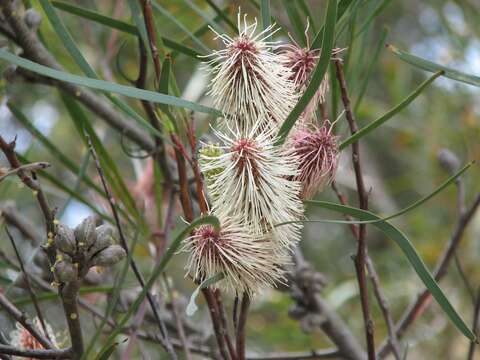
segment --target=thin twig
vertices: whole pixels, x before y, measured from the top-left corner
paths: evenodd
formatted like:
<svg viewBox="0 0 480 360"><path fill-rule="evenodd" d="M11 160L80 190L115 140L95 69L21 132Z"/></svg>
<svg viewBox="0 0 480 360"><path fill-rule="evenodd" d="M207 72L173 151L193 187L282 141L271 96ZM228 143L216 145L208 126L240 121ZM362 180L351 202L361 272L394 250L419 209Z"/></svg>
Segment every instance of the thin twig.
<svg viewBox="0 0 480 360"><path fill-rule="evenodd" d="M246 326L248 311L250 304L250 298L247 293L244 292L241 304L239 317L236 334L236 347L238 360L245 360L245 348Z"/></svg>
<svg viewBox="0 0 480 360"><path fill-rule="evenodd" d="M43 315L39 306L37 298L30 285L29 277L25 269L24 264L13 237L8 229L6 225L5 230L15 252L22 274L23 272L26 287L35 309L40 323L43 331L46 338L51 342L52 340L49 335L45 323Z"/></svg>
<svg viewBox="0 0 480 360"><path fill-rule="evenodd" d="M355 257L355 263L360 292L360 296L365 329L365 333L369 360L375 360L374 329L374 325L370 313L368 295L368 286L366 276L366 258L367 254L366 235L366 224L360 224L359 229L357 253ZM368 210L368 196L365 188L361 166L359 144L357 141L352 144L352 159L355 175L360 208L363 210ZM336 73L340 87L342 101L346 112L346 116L350 129L352 135L356 133L358 130L350 105L350 100L348 94L347 87L342 64L340 59L335 60Z"/></svg>
<svg viewBox="0 0 480 360"><path fill-rule="evenodd" d="M46 162L36 162L34 163L26 164L8 171L0 176L0 182L9 176L18 173L18 171L30 171L41 170L46 168L50 166L50 164Z"/></svg>
<svg viewBox="0 0 480 360"><path fill-rule="evenodd" d="M460 243L466 228L472 219L476 211L480 205L480 194L478 194L474 201L465 213L459 218L452 236L436 265L433 275L437 282L441 280L446 274L450 263L454 256L456 250ZM401 338L406 332L409 327L427 308L427 304L431 297L431 295L428 289L424 289L408 307L403 314L401 319L396 325L395 330L398 338ZM380 348L378 353L380 358L384 358L391 350L390 343L385 343Z"/></svg>
<svg viewBox="0 0 480 360"><path fill-rule="evenodd" d="M274 353L262 356L257 356L247 357L247 360L298 360L319 359L317 360L326 359L339 359L343 358L341 353L335 349L327 349L325 350L314 350L305 352L285 353Z"/></svg>
<svg viewBox="0 0 480 360"><path fill-rule="evenodd" d="M77 280L66 284L62 284L59 288L58 292L62 301L63 308L68 327L74 358L79 358L83 352L83 338L77 306L79 283ZM33 171L30 176L27 171L21 169L17 171L17 175L26 186L33 190L45 219L45 223L47 238L51 240L55 237L55 211L50 208L48 201ZM12 168L16 169L22 166L17 157L15 151L16 140L8 143L0 136L0 148L4 153ZM55 263L56 255L56 249L53 241L42 247L46 252L51 266Z"/></svg>
<svg viewBox="0 0 480 360"><path fill-rule="evenodd" d="M185 356L186 360L191 360L191 354L189 349L188 342L182 320L181 315L179 311L178 306L176 299L177 295L175 291L171 287L167 277L164 272L163 276L166 288L169 294L172 311L176 324L177 328L177 332L181 342Z"/></svg>
<svg viewBox="0 0 480 360"><path fill-rule="evenodd" d="M14 304L10 302L2 292L0 292L0 307L6 311L9 314L29 332L45 349L55 349L54 345L46 338L42 334L39 330L37 330L30 320L26 317L24 313L19 310Z"/></svg>
<svg viewBox="0 0 480 360"><path fill-rule="evenodd" d="M214 292L215 298L217 302L219 311L219 316L222 327L222 330L229 353L232 359L236 360L237 359L237 355L233 344L231 340L229 335L228 330L227 318L220 291L219 289L215 289Z"/></svg>
<svg viewBox="0 0 480 360"><path fill-rule="evenodd" d="M72 355L72 349L61 350L57 350L51 349L43 350L19 349L15 347L6 345L0 344L0 354L5 354L20 357L39 359L70 359Z"/></svg>
<svg viewBox="0 0 480 360"><path fill-rule="evenodd" d="M121 244L130 260L130 266L132 269L137 280L143 289L145 286L145 282L142 275L139 270L137 265L130 253L126 239L124 235L119 216L115 205L115 201L106 181L105 176L94 147L88 134L85 134L93 158L107 198L112 212L119 235ZM149 290L147 292L147 298L161 333L163 340L163 344L172 359L176 359L177 357L172 345L169 340L167 330L158 313L155 301Z"/></svg>
<svg viewBox="0 0 480 360"><path fill-rule="evenodd" d="M386 297L381 289L379 276L369 255L367 254L366 264L368 272L374 291L375 296L380 307L386 324L389 337L389 341L392 347L396 360L401 360L401 348L395 333L393 317L391 315ZM346 198L337 187L335 182L332 182L331 186L342 205L348 205ZM358 228L354 223L349 223L353 235L358 241ZM346 220L350 221L354 220L351 216L345 215Z"/></svg>

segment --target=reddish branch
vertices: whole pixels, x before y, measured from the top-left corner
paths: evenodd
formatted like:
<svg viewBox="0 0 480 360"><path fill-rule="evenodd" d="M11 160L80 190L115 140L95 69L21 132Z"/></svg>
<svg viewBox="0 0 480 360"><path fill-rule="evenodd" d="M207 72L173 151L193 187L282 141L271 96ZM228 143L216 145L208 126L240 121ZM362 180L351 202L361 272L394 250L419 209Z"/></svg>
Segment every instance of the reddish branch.
<svg viewBox="0 0 480 360"><path fill-rule="evenodd" d="M433 273L434 277L437 282L441 280L446 274L450 263L454 256L456 250L460 243L466 228L472 219L477 210L480 205L480 194L479 194L465 213L460 216L452 236L440 259L437 264ZM395 330L397 337L400 338L404 335L409 327L416 319L422 315L427 308L431 299L431 294L426 288L416 299L407 309L404 313L401 319L397 324ZM383 358L388 355L391 350L390 344L387 343L382 345L379 351L379 357Z"/></svg>
<svg viewBox="0 0 480 360"><path fill-rule="evenodd" d="M401 358L400 346L394 329L394 324L392 316L390 312L388 302L381 289L379 276L375 269L373 262L367 254L367 261L366 263L369 277L373 287L375 296L380 307L386 324L389 337L389 343L391 344L396 360L400 360ZM342 205L348 205L346 198L338 189L335 182L332 182L332 188ZM358 240L359 233L357 225L350 223L349 225L353 235ZM354 220L351 216L345 215L346 220L350 221Z"/></svg>
<svg viewBox="0 0 480 360"><path fill-rule="evenodd" d="M355 265L359 285L362 310L364 320L367 349L369 360L375 360L374 329L374 325L370 313L368 295L368 289L366 271L367 248L366 241L366 224L360 224L357 245L357 253L355 257ZM365 189L361 166L359 145L358 140L352 144L352 159L355 175L360 208L364 210L368 210L368 195ZM346 116L350 129L352 135L356 133L358 129L351 109L343 67L340 59L334 61L336 69L336 73L340 88L342 101L346 112Z"/></svg>

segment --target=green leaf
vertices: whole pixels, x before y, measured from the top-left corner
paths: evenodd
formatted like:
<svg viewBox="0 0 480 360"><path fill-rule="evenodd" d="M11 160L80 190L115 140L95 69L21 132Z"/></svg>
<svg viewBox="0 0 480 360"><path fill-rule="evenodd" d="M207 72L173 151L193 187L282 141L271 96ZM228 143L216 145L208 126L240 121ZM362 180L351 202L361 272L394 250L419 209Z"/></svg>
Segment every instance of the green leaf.
<svg viewBox="0 0 480 360"><path fill-rule="evenodd" d="M236 24L226 15L224 11L217 6L212 0L206 0L206 1L210 7L214 10L217 15L214 21L218 22L218 21L222 20L236 33L238 33L238 29Z"/></svg>
<svg viewBox="0 0 480 360"><path fill-rule="evenodd" d="M476 337L465 322L455 310L433 277L410 241L401 231L386 221L372 223L389 238L396 242L417 274L440 306L448 316L453 323L466 337L472 341L476 341ZM381 220L379 216L371 212L352 207L337 204L323 201L309 201L310 204L352 216L364 221Z"/></svg>
<svg viewBox="0 0 480 360"><path fill-rule="evenodd" d="M191 296L186 308L186 312L187 316L191 316L198 310L198 306L196 304L196 300L201 290L223 279L226 276L222 273L218 273L207 279L202 282L194 291Z"/></svg>
<svg viewBox="0 0 480 360"><path fill-rule="evenodd" d="M81 17L100 24L110 28L118 30L131 35L139 36L139 32L135 26L125 22L102 15L95 12L60 1L52 1L53 6L61 10ZM199 55L204 55L193 49L168 38L162 37L163 44L169 48L189 56L197 60Z"/></svg>
<svg viewBox="0 0 480 360"><path fill-rule="evenodd" d="M113 343L115 338L122 330L122 329L131 316L135 313L145 298L147 293L153 285L157 278L165 269L172 257L176 252L180 245L182 240L195 228L204 224L210 224L218 230L220 229L220 224L218 219L214 216L209 215L198 218L191 223L180 232L172 242L170 246L165 253L158 264L154 268L151 275L142 290L123 317L119 320L116 328L112 330L103 348L100 352L101 355L108 350L109 346Z"/></svg>
<svg viewBox="0 0 480 360"><path fill-rule="evenodd" d="M52 26L65 47L76 63L89 78L98 79L97 75L93 68L88 63L79 50L68 30L63 23L48 0L40 0L42 6ZM121 109L125 113L135 119L139 124L141 126L151 133L161 136L158 132L149 122L144 119L130 107L125 102L121 101L110 94L106 93L107 98L115 105Z"/></svg>
<svg viewBox="0 0 480 360"><path fill-rule="evenodd" d="M317 33L314 19L309 7L305 0L298 0L298 5L301 9L304 14L307 18L309 22L311 30L315 33Z"/></svg>
<svg viewBox="0 0 480 360"><path fill-rule="evenodd" d="M480 77L478 76L470 75L427 60L410 54L399 49L392 45L387 45L387 48L391 51L398 57L402 60L414 66L429 72L437 72L441 71L444 72L444 76L453 80L480 87Z"/></svg>
<svg viewBox="0 0 480 360"><path fill-rule="evenodd" d="M322 219L318 220L309 220L293 221L276 224L275 226L281 226L285 224L300 222L314 222L331 223L354 224L364 224L375 223L390 220L413 210L426 202L442 191L448 186L454 182L465 172L469 169L474 162L472 161L459 170L458 172L447 179L432 192L404 208L398 212L393 214L386 217L383 217L377 220L359 221L337 220L326 220ZM306 203L310 203L307 200Z"/></svg>
<svg viewBox="0 0 480 360"><path fill-rule="evenodd" d="M72 97L62 94L61 97L74 124L78 133L86 146L88 147L88 142L85 136L85 131L90 137L93 145L98 155L99 161L105 173L106 179L111 188L113 193L123 204L128 213L143 224L144 222L142 217L136 206L135 200L132 198L131 194L126 185L120 171L101 141L98 137L90 122L80 106L76 102ZM121 207L118 207L120 213L124 215L128 221L132 221L125 213Z"/></svg>
<svg viewBox="0 0 480 360"><path fill-rule="evenodd" d="M305 27L298 11L296 7L296 2L289 0L282 0L283 6L288 17L291 25L296 35L296 40L302 47L306 47Z"/></svg>
<svg viewBox="0 0 480 360"><path fill-rule="evenodd" d="M261 6L260 4L261 13L262 27L264 30L270 26L271 22L270 2L270 0L261 0Z"/></svg>
<svg viewBox="0 0 480 360"><path fill-rule="evenodd" d="M388 34L389 30L386 26L382 32L379 39L377 46L369 63L367 69L366 74L363 80L355 102L354 109L354 113L356 113L361 103L369 82L374 69L376 68L377 63L381 50L384 46L385 40Z"/></svg>
<svg viewBox="0 0 480 360"><path fill-rule="evenodd" d="M413 100L417 98L427 86L431 84L435 79L442 75L444 75L443 71L439 71L431 77L425 81L415 90L410 94L399 104L382 116L361 129L357 132L342 142L339 147L341 151L342 150L354 142L358 141L362 137L366 135L384 123L395 115L410 104Z"/></svg>
<svg viewBox="0 0 480 360"><path fill-rule="evenodd" d="M152 1L152 5L155 10L159 12L170 20L179 28L198 46L205 52L203 53L210 53L210 49L193 33L184 25L179 21L176 18L176 17L163 7L159 5L156 1Z"/></svg>
<svg viewBox="0 0 480 360"><path fill-rule="evenodd" d="M337 20L338 22L342 19L352 3L353 1L354 5L356 2L352 0L342 0L338 3ZM314 38L312 42L311 48L314 49L318 49L322 47L322 42L324 30L325 25L322 25L321 29L318 32ZM326 25L326 20L325 23Z"/></svg>
<svg viewBox="0 0 480 360"><path fill-rule="evenodd" d="M60 71L47 67L15 55L0 48L0 59L9 62L38 74L61 81L63 81L99 90L105 92L109 92L121 94L125 96L139 99L188 109L217 116L221 116L221 111L179 98L173 96L160 94L155 92L118 84L101 80L83 77Z"/></svg>
<svg viewBox="0 0 480 360"><path fill-rule="evenodd" d="M374 19L389 5L392 0L384 0L379 3L361 26L359 30L356 32L354 37L356 38L364 32L369 26Z"/></svg>
<svg viewBox="0 0 480 360"><path fill-rule="evenodd" d="M201 9L194 3L190 0L183 0L186 4L206 22L210 26L217 32L221 34L226 32L225 31L218 23L206 16L204 11Z"/></svg>
<svg viewBox="0 0 480 360"><path fill-rule="evenodd" d="M334 43L337 5L336 0L329 0L325 20L325 30L322 42L322 48L320 58L314 70L307 88L302 96L281 127L278 134L279 138L278 143L283 143L289 132L301 114L315 94L323 79L328 68L332 52L332 48Z"/></svg>

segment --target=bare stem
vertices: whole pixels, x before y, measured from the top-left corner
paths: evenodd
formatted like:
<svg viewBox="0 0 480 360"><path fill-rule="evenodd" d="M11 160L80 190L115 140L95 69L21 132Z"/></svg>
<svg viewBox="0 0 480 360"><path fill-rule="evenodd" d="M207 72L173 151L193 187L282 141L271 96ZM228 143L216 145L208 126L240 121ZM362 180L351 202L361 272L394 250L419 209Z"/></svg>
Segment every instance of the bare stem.
<svg viewBox="0 0 480 360"><path fill-rule="evenodd" d="M137 265L130 253L128 246L121 224L117 209L115 205L115 201L106 181L103 170L100 164L96 151L92 144L90 137L86 134L87 139L92 156L95 162L96 167L107 197L115 222L119 235L121 244L127 254L127 256L130 260L130 266L132 269L137 280L143 289L145 286L145 282L142 275L139 270ZM163 344L172 359L176 359L177 357L172 345L169 340L167 330L163 322L158 313L156 303L150 291L147 291L147 298L155 318L163 339Z"/></svg>
<svg viewBox="0 0 480 360"><path fill-rule="evenodd" d="M72 349L60 350L54 350L50 349L44 350L35 350L27 349L23 350L18 348L6 345L0 344L0 354L10 355L18 357L32 358L37 359L72 359Z"/></svg>
<svg viewBox="0 0 480 360"><path fill-rule="evenodd" d="M245 341L246 333L245 331L248 313L248 311L250 304L250 299L248 294L244 293L241 304L240 312L238 321L237 330L237 354L238 360L245 360Z"/></svg>
<svg viewBox="0 0 480 360"><path fill-rule="evenodd" d="M360 292L360 296L365 328L365 333L369 360L375 360L374 329L374 324L370 314L368 295L368 287L366 275L366 260L367 256L366 233L366 224L360 224L359 228L357 253L355 257L355 264ZM364 210L368 210L368 197L364 184L361 166L359 144L357 141L352 144L352 159L355 175L360 208ZM335 63L337 77L340 87L342 101L346 112L346 116L350 129L352 135L356 133L358 130L350 105L350 100L348 95L347 86L341 61L336 58Z"/></svg>

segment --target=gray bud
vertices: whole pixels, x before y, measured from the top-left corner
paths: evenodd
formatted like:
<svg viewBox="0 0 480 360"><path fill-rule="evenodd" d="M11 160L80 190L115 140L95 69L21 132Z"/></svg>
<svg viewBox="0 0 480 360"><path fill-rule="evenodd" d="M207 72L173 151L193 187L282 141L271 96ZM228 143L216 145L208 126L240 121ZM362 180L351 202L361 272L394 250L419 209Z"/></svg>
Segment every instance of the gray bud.
<svg viewBox="0 0 480 360"><path fill-rule="evenodd" d="M451 174L455 173L460 167L461 166L460 161L453 151L446 148L439 150L437 157L440 164L443 168Z"/></svg>
<svg viewBox="0 0 480 360"><path fill-rule="evenodd" d="M55 244L59 250L63 252L71 255L76 252L76 245L75 236L73 230L62 224L58 224L55 237Z"/></svg>
<svg viewBox="0 0 480 360"><path fill-rule="evenodd" d="M67 282L76 280L78 276L78 268L71 261L67 259L62 259L64 260L57 260L57 261L53 267L53 271L57 280L61 282Z"/></svg>
<svg viewBox="0 0 480 360"><path fill-rule="evenodd" d="M113 244L113 240L112 236L113 230L111 226L105 224L96 228L96 236L97 240L93 245L88 251L88 258L94 255L98 252L104 249Z"/></svg>
<svg viewBox="0 0 480 360"><path fill-rule="evenodd" d="M35 31L37 30L42 20L42 16L36 11L32 8L30 8L25 12L24 19L24 20L27 26L31 29Z"/></svg>
<svg viewBox="0 0 480 360"><path fill-rule="evenodd" d="M111 245L106 248L96 255L91 259L91 266L99 266L106 267L111 266L115 264L121 260L126 256L126 252L121 246L117 245Z"/></svg>
<svg viewBox="0 0 480 360"><path fill-rule="evenodd" d="M95 216L89 216L82 221L75 229L74 232L77 243L79 249L87 249L91 247L96 241L96 220Z"/></svg>

